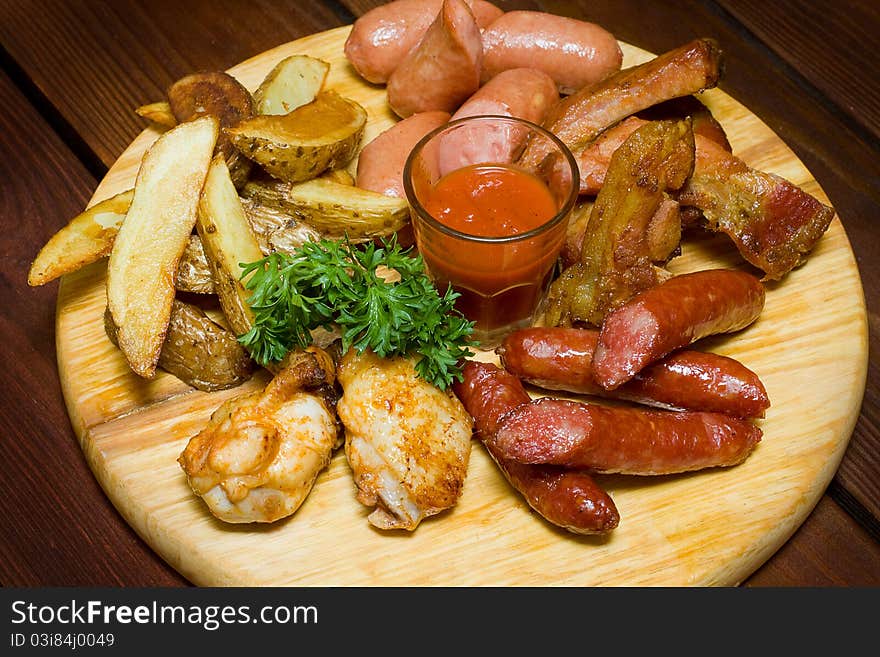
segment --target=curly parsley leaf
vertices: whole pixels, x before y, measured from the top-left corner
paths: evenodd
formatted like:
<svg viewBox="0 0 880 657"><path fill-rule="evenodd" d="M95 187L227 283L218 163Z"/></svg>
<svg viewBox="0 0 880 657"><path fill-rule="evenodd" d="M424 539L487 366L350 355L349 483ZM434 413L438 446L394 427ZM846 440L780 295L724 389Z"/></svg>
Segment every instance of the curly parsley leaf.
<svg viewBox="0 0 880 657"><path fill-rule="evenodd" d="M473 324L453 307L458 294L450 288L441 295L425 273L422 258L402 248L393 237L379 245L371 242L358 246L330 240L307 242L290 254L276 252L258 261L242 265L244 285L251 291L249 302L254 314L254 324L250 331L238 339L261 365L281 360L290 349L307 347L311 342L311 329L336 325L342 333L343 350L353 348L361 352L369 348L382 357L408 354L418 357L416 370L421 377L443 389L461 378L460 361L471 355Z"/></svg>

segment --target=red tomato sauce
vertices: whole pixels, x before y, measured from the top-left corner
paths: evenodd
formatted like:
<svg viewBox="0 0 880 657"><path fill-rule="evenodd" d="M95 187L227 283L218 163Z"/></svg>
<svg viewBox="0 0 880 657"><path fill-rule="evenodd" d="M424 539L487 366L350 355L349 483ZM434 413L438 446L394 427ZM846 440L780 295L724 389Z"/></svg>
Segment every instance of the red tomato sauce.
<svg viewBox="0 0 880 657"><path fill-rule="evenodd" d="M557 210L556 203L548 187L539 179L523 171L511 167L495 165L467 166L451 172L439 180L425 203L426 210L440 222L459 231L472 235L491 237L517 235L541 226L554 216Z"/></svg>
<svg viewBox="0 0 880 657"><path fill-rule="evenodd" d="M532 237L503 242L479 242L448 235L422 223L420 250L431 275L442 290L449 283L461 294L455 305L467 317L476 322L474 335L486 348L496 345L508 331L528 324L549 283L565 235L566 221L559 221L550 229ZM497 165L479 165L456 170L439 179L431 188L423 188L421 201L426 210L439 222L466 234L484 237L503 237L520 235L546 224L558 213L557 202L547 185L535 176L512 167Z"/></svg>

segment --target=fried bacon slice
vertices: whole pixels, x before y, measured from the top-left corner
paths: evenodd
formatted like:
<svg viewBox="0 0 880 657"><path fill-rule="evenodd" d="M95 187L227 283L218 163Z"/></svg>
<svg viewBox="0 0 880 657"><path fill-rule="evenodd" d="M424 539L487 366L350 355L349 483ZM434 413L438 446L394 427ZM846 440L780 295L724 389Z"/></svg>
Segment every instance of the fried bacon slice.
<svg viewBox="0 0 880 657"><path fill-rule="evenodd" d="M835 214L834 210L782 177L750 168L742 161L710 141L701 139L698 143L694 173L676 197L680 204L699 208L705 218L705 225L709 230L726 234L733 241L743 259L764 272L764 280L779 280L802 262L828 228Z"/></svg>
<svg viewBox="0 0 880 657"><path fill-rule="evenodd" d="M694 166L694 139L690 120L648 122L633 133L614 153L602 188L594 203L581 247L580 260L564 270L551 285L542 319L547 326L569 326L580 323L600 325L605 314L641 291L657 285L663 278L663 273L654 263L664 262L679 243L681 226L675 209L658 212L666 199L666 191L679 189L691 174Z"/></svg>
<svg viewBox="0 0 880 657"><path fill-rule="evenodd" d="M827 229L834 215L834 208L825 205L790 182L776 175L752 169L723 146L701 134L695 134L696 157L693 174L674 198L683 206L696 209L703 215L705 228L728 235L746 261L763 271L765 280L779 280L802 261ZM577 155L582 181L581 193L596 194L602 188L613 153L636 130L647 122L637 117L629 117L605 133Z"/></svg>

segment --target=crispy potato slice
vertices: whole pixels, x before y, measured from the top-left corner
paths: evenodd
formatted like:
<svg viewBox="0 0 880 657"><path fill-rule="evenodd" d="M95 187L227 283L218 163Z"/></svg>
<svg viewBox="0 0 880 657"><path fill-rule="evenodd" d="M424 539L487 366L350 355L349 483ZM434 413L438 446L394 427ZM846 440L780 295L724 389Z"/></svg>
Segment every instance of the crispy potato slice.
<svg viewBox="0 0 880 657"><path fill-rule="evenodd" d="M160 101L143 105L134 110L138 115L163 127L170 128L176 126L178 122L173 113L170 104L166 101Z"/></svg>
<svg viewBox="0 0 880 657"><path fill-rule="evenodd" d="M334 169L323 172L318 178L329 180L337 183L351 186L355 185L355 180L353 175L346 169Z"/></svg>
<svg viewBox="0 0 880 657"><path fill-rule="evenodd" d="M68 274L109 254L119 229L129 208L134 190L128 190L94 205L75 217L64 227L54 234L38 253L31 265L28 276L28 285L39 286L49 282L62 275Z"/></svg>
<svg viewBox="0 0 880 657"><path fill-rule="evenodd" d="M131 205L114 243L108 263L107 297L114 324L118 327L119 346L130 366L139 375L148 378L153 377L165 336L175 293L174 280L179 260L195 224L199 196L210 164L218 133L218 120L212 115L176 126L161 136L144 155L137 177Z"/></svg>
<svg viewBox="0 0 880 657"><path fill-rule="evenodd" d="M328 237L340 238L346 235L353 240L388 236L404 227L409 222L409 210L405 199L390 197L371 191L319 178L290 186L284 202L294 217L309 224Z"/></svg>
<svg viewBox="0 0 880 657"><path fill-rule="evenodd" d="M254 100L257 113L265 115L283 115L313 101L324 85L330 66L328 62L306 55L292 55L282 60L273 68L254 93Z"/></svg>
<svg viewBox="0 0 880 657"><path fill-rule="evenodd" d="M167 333L159 356L158 367L172 374L187 384L202 391L213 391L236 387L250 378L254 369L254 364L247 351L232 332L216 323L199 307L175 299L172 304ZM118 344L117 331L108 308L104 315L105 332L113 344Z"/></svg>
<svg viewBox="0 0 880 657"><path fill-rule="evenodd" d="M250 292L246 290L241 279L242 269L239 264L253 262L263 258L263 254L246 216L224 160L219 154L212 162L200 197L196 224L213 276L215 286L222 308L231 328L236 335L247 333L253 325L253 313L247 301Z"/></svg>
<svg viewBox="0 0 880 657"><path fill-rule="evenodd" d="M179 261L175 278L175 288L179 291L200 294L212 294L216 293L213 277L201 239L197 234L190 234L186 247Z"/></svg>
<svg viewBox="0 0 880 657"><path fill-rule="evenodd" d="M226 130L233 143L242 153L262 166L268 173L282 180L296 182L312 179L329 169L341 168L352 159L360 144L367 120L367 113L361 105L332 91L321 91L315 100L285 115L256 116Z"/></svg>
<svg viewBox="0 0 880 657"><path fill-rule="evenodd" d="M407 225L409 220L408 205L404 199L384 195L323 177L300 183L271 182L252 180L243 188L242 195L247 198L252 211L289 218L295 223L305 223L325 237L334 239L347 235L352 242L362 241L389 235Z"/></svg>
<svg viewBox="0 0 880 657"><path fill-rule="evenodd" d="M188 75L175 82L168 90L168 102L175 118L180 123L211 114L219 119L221 130L217 140L216 151L224 155L234 182L240 188L248 178L252 164L232 144L222 129L237 125L255 114L253 98L250 92L232 76L224 72L200 72Z"/></svg>

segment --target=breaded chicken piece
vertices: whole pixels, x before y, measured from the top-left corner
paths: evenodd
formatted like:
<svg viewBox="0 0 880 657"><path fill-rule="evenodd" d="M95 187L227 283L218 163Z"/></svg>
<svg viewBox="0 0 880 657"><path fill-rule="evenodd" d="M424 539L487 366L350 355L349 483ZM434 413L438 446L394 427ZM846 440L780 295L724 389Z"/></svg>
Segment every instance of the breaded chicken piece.
<svg viewBox="0 0 880 657"><path fill-rule="evenodd" d="M333 387L335 372L333 361L327 353L315 346L305 350L290 353L278 372L263 391L247 394L225 402L213 413L207 426L190 440L178 460L193 491L204 499L212 513L221 520L232 523L271 522L293 514L300 506L312 488L319 473L328 465L334 448L339 446L341 435L334 409L336 397Z"/></svg>
<svg viewBox="0 0 880 657"><path fill-rule="evenodd" d="M444 392L418 376L415 370L415 359L408 357L381 358L368 350L360 354L351 348L340 360L337 377L344 391L336 409L345 429L345 452L358 490L357 499L366 506L376 507L367 520L377 528L414 530L424 518L438 513L455 505L461 495L469 461L473 420L452 392Z"/></svg>

